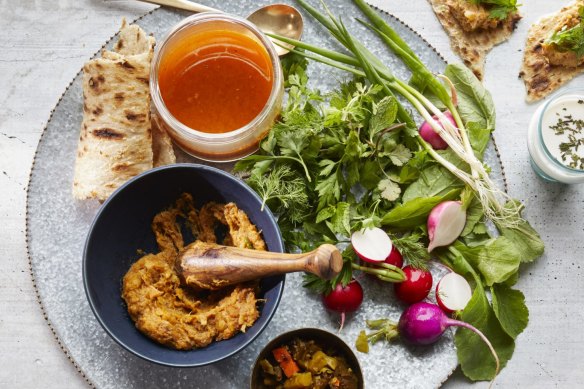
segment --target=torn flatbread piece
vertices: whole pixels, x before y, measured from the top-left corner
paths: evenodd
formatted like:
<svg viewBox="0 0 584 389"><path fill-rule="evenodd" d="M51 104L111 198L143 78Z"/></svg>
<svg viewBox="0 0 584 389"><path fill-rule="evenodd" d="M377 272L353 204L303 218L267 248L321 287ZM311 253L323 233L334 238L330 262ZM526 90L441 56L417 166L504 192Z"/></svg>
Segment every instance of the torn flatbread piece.
<svg viewBox="0 0 584 389"><path fill-rule="evenodd" d="M157 115L153 114L151 120L152 134L153 167L155 167L172 164L176 162L176 157L174 151L172 140L166 131L158 123L158 119Z"/></svg>
<svg viewBox="0 0 584 389"><path fill-rule="evenodd" d="M473 4L467 0L429 0L437 17L450 38L452 49L475 74L481 81L484 73L484 66L487 53L495 46L507 40L515 29L517 23L521 18L518 12L512 12L504 19L499 19L492 17L491 12L482 5Z"/></svg>
<svg viewBox="0 0 584 389"><path fill-rule="evenodd" d="M557 36L558 32L572 28L583 22L580 13L584 4L584 0L578 0L563 8L556 13L544 17L531 27L528 34L520 76L524 81L527 93L526 101L531 102L542 99L584 71L584 55L579 55L573 51L557 47L555 40L550 38Z"/></svg>
<svg viewBox="0 0 584 389"><path fill-rule="evenodd" d="M113 52L104 50L101 58L96 58L86 63L83 68L83 118L76 159L73 186L74 198L81 199L95 198L103 202L115 189L129 179L153 167L153 159L149 84L150 66L155 42L154 38L148 36L137 26L128 25L124 19L120 33L120 37Z"/></svg>

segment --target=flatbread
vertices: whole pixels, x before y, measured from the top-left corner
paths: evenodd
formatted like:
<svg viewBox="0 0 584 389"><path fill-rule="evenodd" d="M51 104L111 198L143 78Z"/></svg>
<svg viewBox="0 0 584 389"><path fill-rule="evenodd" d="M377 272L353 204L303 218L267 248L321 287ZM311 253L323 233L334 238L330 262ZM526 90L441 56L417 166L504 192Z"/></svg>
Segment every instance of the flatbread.
<svg viewBox="0 0 584 389"><path fill-rule="evenodd" d="M487 53L495 46L507 40L515 29L517 23L522 17L517 13L513 13L503 22L495 28L483 29L479 29L471 32L465 31L463 27L452 13L451 8L455 3L466 0L428 0L441 24L450 38L452 50L461 57L467 67L469 67L481 81L484 73L484 66Z"/></svg>
<svg viewBox="0 0 584 389"><path fill-rule="evenodd" d="M527 92L526 101L533 102L542 99L584 71L584 64L576 67L552 66L544 55L542 44L555 29L562 19L565 12L571 12L584 5L584 0L578 0L563 8L557 12L544 17L530 28L527 39L526 44L522 68L519 76L523 78Z"/></svg>
<svg viewBox="0 0 584 389"><path fill-rule="evenodd" d="M115 52L104 51L101 58L93 59L85 64L83 70L83 92L84 98L83 117L75 167L73 186L74 197L78 199L96 198L101 201L105 200L113 191L130 178L153 167L153 158L150 109L149 77L150 67L155 41L153 37L149 37L137 26L129 26L124 19Z"/></svg>
<svg viewBox="0 0 584 389"><path fill-rule="evenodd" d="M165 130L158 123L158 119L157 115L153 114L151 120L152 134L153 167L156 167L175 163L176 161L172 140Z"/></svg>

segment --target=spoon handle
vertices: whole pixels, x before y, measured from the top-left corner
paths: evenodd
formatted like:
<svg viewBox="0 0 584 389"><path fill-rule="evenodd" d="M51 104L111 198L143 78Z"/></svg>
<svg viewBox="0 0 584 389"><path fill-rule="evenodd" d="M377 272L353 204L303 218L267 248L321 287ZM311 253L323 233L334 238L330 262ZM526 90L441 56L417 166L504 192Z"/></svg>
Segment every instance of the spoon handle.
<svg viewBox="0 0 584 389"><path fill-rule="evenodd" d="M272 275L301 271L309 272L325 279L330 279L339 273L343 265L341 253L334 245L325 244L310 252L299 254L288 254L251 250L206 243L197 241L190 245L182 252L177 261L177 269L182 275L182 279L186 284L202 289L219 289L223 287Z"/></svg>
<svg viewBox="0 0 584 389"><path fill-rule="evenodd" d="M163 6L167 6L184 10L195 12L222 12L222 11L200 4L185 0L139 0L141 1L159 5Z"/></svg>

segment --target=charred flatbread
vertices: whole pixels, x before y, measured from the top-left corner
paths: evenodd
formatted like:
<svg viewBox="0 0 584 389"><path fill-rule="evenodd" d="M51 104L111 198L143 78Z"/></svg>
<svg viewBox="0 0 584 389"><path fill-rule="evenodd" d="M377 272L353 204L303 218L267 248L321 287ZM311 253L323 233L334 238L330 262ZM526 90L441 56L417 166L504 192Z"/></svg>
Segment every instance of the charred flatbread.
<svg viewBox="0 0 584 389"><path fill-rule="evenodd" d="M428 0L441 24L450 38L452 49L475 74L481 81L484 73L484 66L487 53L495 46L507 40L514 30L521 17L517 12L510 13L506 19L500 20L490 17L489 12L480 5L475 5L466 0Z"/></svg>
<svg viewBox="0 0 584 389"><path fill-rule="evenodd" d="M120 32L120 38L114 47L114 51L104 51L101 58L93 59L85 64L83 70L83 118L78 146L73 183L73 195L78 199L94 198L103 201L116 189L130 178L152 168L154 164L153 139L151 124L149 83L150 67L155 40L136 25L128 25L124 19ZM161 155L165 155L164 161L169 161L166 138L157 150L163 150ZM157 131L157 136L165 137L162 131Z"/></svg>
<svg viewBox="0 0 584 389"><path fill-rule="evenodd" d="M524 81L527 93L526 101L531 102L542 99L584 71L584 64L577 59L573 53L565 53L555 52L545 45L546 40L556 31L563 27L567 21L578 15L579 8L584 6L584 0L578 0L563 8L559 11L544 17L531 27L528 34L520 76Z"/></svg>

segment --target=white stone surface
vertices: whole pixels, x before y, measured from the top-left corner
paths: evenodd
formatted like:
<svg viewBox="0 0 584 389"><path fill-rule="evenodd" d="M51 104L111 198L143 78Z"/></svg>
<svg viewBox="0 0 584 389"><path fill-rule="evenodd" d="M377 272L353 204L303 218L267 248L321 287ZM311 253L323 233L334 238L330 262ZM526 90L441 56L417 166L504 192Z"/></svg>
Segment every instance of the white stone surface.
<svg viewBox="0 0 584 389"><path fill-rule="evenodd" d="M59 97L86 60L117 30L122 16L132 19L150 10L152 6L134 1L64 0L45 1L37 0L9 1L0 0L0 183L0 263L3 270L0 275L0 388L83 388L88 386L59 347L44 319L38 304L29 272L25 240L25 212L26 188L32 159L42 130ZM530 325L518 339L515 354L496 382L499 387L579 387L584 378L581 362L584 356L584 335L581 330L584 281L581 266L584 248L584 187L546 184L538 180L529 167L525 136L528 120L537 106L525 106L523 84L517 77L523 46L529 25L543 14L553 11L567 2L558 0L540 1L523 2L523 20L509 42L496 48L488 58L485 83L493 94L497 106L498 126L495 134L505 168L511 194L527 203L526 216L541 233L547 245L546 254L535 264L524 268L519 287L525 292L530 310ZM450 61L456 60L449 47L448 40L425 0L376 0L371 2L399 17L419 32ZM456 374L445 386L452 387L467 385L467 381ZM579 77L571 85L583 85L584 77Z"/></svg>

